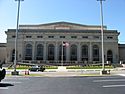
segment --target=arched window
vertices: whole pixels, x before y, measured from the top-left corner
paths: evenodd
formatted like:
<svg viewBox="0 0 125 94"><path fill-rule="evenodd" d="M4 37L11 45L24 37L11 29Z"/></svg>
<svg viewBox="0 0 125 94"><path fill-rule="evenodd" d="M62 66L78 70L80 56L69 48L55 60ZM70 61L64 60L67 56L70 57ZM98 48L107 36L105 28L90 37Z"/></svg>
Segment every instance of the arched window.
<svg viewBox="0 0 125 94"><path fill-rule="evenodd" d="M37 46L37 50L36 59L39 60L43 60L43 45L42 44L38 44Z"/></svg>
<svg viewBox="0 0 125 94"><path fill-rule="evenodd" d="M82 61L88 61L88 46L87 45L83 45L81 49L81 51Z"/></svg>
<svg viewBox="0 0 125 94"><path fill-rule="evenodd" d="M62 48L62 43L59 47L59 60L62 60L62 54L63 56L63 60L66 60L66 46L63 46L63 50ZM63 54L62 52L63 51Z"/></svg>
<svg viewBox="0 0 125 94"><path fill-rule="evenodd" d="M77 46L75 45L71 45L70 52L70 57L71 61L76 61L77 59Z"/></svg>
<svg viewBox="0 0 125 94"><path fill-rule="evenodd" d="M31 44L27 44L25 50L25 59L28 60L32 60L32 45Z"/></svg>
<svg viewBox="0 0 125 94"><path fill-rule="evenodd" d="M48 60L54 60L54 59L55 49L54 51L55 48L53 44L49 44L48 47Z"/></svg>
<svg viewBox="0 0 125 94"><path fill-rule="evenodd" d="M93 61L99 61L99 47L96 45L94 45L93 48Z"/></svg>
<svg viewBox="0 0 125 94"><path fill-rule="evenodd" d="M108 50L107 53L107 61L110 61L112 64L113 60L113 54L111 50Z"/></svg>

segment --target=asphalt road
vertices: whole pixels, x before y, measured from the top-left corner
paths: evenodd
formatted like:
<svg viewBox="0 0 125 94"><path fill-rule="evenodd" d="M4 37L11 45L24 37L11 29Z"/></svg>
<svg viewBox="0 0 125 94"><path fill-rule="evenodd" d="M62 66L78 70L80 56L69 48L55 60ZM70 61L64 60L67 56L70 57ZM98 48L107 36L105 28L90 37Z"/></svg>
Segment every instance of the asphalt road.
<svg viewBox="0 0 125 94"><path fill-rule="evenodd" d="M125 94L125 77L119 76L104 76L100 77L8 77L1 82L0 85L0 94Z"/></svg>

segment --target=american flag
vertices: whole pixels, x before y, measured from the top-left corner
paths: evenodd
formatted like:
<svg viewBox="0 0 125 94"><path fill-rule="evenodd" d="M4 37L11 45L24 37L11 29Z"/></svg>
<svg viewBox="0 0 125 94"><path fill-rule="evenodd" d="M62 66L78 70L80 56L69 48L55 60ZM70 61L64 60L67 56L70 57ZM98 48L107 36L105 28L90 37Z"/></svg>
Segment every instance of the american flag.
<svg viewBox="0 0 125 94"><path fill-rule="evenodd" d="M69 47L69 43L67 42L63 42L63 46L67 47L68 45Z"/></svg>

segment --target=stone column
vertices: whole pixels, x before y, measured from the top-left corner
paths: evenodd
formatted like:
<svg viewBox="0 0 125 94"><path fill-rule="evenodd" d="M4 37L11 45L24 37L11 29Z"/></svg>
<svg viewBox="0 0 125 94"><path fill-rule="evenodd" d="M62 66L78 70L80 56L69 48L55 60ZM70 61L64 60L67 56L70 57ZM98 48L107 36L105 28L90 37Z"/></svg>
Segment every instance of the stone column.
<svg viewBox="0 0 125 94"><path fill-rule="evenodd" d="M59 61L58 60L58 42L56 42L55 49L55 57L54 55L55 59L55 62Z"/></svg>
<svg viewBox="0 0 125 94"><path fill-rule="evenodd" d="M12 53L10 49L8 50L7 51L7 60L9 63L12 59Z"/></svg>
<svg viewBox="0 0 125 94"><path fill-rule="evenodd" d="M21 55L22 60L25 60L25 52L24 54L25 49L24 42L22 42L22 57Z"/></svg>
<svg viewBox="0 0 125 94"><path fill-rule="evenodd" d="M81 47L80 43L78 43L77 52L77 61L79 61L80 63L81 59Z"/></svg>
<svg viewBox="0 0 125 94"><path fill-rule="evenodd" d="M90 41L89 50L89 62L92 62L92 43Z"/></svg>
<svg viewBox="0 0 125 94"><path fill-rule="evenodd" d="M35 42L33 42L33 45L32 50L33 48L32 53L32 60L35 60Z"/></svg>
<svg viewBox="0 0 125 94"><path fill-rule="evenodd" d="M46 47L47 49L46 42L45 40L44 45L44 50L43 54L44 52L43 56L43 60L46 61L47 57L47 52Z"/></svg>
<svg viewBox="0 0 125 94"><path fill-rule="evenodd" d="M69 42L69 46L66 47L66 60L67 62L70 61L70 44Z"/></svg>

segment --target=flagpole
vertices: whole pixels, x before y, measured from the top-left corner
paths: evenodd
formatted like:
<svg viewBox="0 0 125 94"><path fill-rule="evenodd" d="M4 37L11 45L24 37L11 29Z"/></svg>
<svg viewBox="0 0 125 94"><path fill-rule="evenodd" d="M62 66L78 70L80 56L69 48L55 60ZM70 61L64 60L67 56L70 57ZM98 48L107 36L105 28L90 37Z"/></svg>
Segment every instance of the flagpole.
<svg viewBox="0 0 125 94"><path fill-rule="evenodd" d="M63 66L63 40L62 42L62 50L61 61L61 66Z"/></svg>

